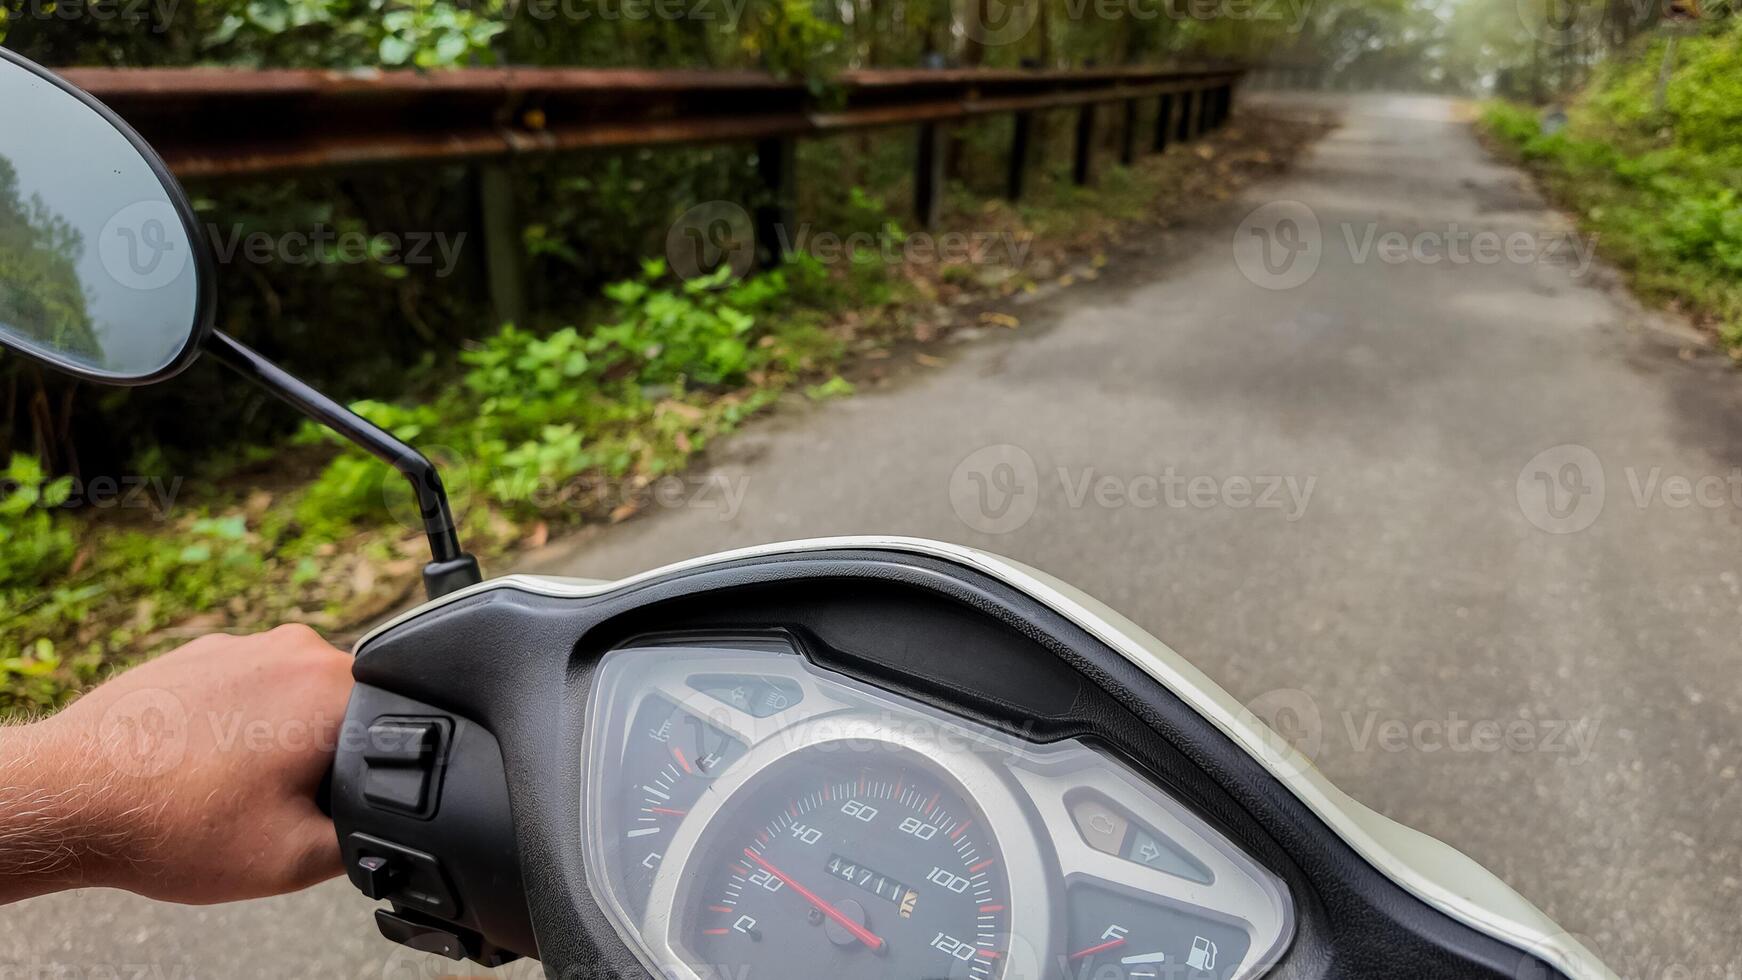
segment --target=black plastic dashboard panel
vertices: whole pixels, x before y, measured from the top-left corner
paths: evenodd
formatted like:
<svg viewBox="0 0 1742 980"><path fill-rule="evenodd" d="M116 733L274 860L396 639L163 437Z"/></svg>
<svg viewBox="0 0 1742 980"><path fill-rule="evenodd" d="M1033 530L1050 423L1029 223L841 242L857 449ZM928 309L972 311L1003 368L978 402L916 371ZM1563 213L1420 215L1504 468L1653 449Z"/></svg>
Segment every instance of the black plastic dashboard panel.
<svg viewBox="0 0 1742 980"><path fill-rule="evenodd" d="M626 643L682 634L784 633L816 664L1034 741L1091 738L1145 772L1285 881L1297 904L1297 937L1273 977L1558 977L1550 966L1431 909L1370 866L1252 757L1137 667L1071 622L1002 582L948 561L896 551L866 550L759 556L665 575L595 597L561 599L500 585L434 608L373 639L358 654L350 722L366 724L381 714L445 716L494 750L450 757L434 817L422 823L372 809L359 795L355 753L342 747L335 785L335 816L342 840L358 831L432 854L455 882L462 926L495 945L541 958L549 976L647 976L594 901L583 862L582 753L591 672L603 653Z"/></svg>

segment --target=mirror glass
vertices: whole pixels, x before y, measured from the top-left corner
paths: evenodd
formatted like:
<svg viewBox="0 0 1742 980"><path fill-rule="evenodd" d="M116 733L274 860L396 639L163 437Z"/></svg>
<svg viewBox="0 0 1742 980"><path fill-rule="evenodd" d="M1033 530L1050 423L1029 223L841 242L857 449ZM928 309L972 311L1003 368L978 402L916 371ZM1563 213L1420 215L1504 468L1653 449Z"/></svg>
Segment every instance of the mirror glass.
<svg viewBox="0 0 1742 980"><path fill-rule="evenodd" d="M25 67L0 57L0 342L78 373L120 381L146 379L177 363L198 332L198 269L193 246L171 193L127 136L81 100Z"/></svg>

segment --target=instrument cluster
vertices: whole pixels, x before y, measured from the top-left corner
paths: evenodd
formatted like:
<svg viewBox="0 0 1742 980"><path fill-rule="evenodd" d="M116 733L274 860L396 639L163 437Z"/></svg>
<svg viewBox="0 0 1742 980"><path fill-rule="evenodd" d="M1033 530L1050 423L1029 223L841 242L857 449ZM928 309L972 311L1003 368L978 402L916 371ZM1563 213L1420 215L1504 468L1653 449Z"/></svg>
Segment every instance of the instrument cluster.
<svg viewBox="0 0 1742 980"><path fill-rule="evenodd" d="M604 657L591 694L583 816L589 878L597 900L652 975L695 980L829 977L833 980L1051 980L1244 980L1262 975L1284 952L1293 936L1294 910L1284 883L1189 809L1119 759L1082 740L1031 743L815 666L783 639L713 639L626 647Z"/></svg>

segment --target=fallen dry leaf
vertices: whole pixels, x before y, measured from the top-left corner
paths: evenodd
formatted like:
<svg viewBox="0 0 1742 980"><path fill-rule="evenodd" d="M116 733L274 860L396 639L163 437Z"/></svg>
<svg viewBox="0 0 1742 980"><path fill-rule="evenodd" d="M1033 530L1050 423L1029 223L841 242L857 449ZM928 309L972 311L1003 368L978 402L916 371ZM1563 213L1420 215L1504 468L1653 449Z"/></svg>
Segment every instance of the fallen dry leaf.
<svg viewBox="0 0 1742 980"><path fill-rule="evenodd" d="M547 522L539 521L523 541L526 548L542 548L549 540L549 527Z"/></svg>
<svg viewBox="0 0 1742 980"><path fill-rule="evenodd" d="M368 561L364 560L358 562L352 573L351 580L352 591L359 595L365 595L373 590L376 580L376 571L374 565Z"/></svg>
<svg viewBox="0 0 1742 980"><path fill-rule="evenodd" d="M676 415L690 421L700 420L705 414L703 410L693 405L675 400L667 400L660 403L658 407L660 413Z"/></svg>
<svg viewBox="0 0 1742 980"><path fill-rule="evenodd" d="M274 495L267 491L258 489L249 493L245 500L243 509L250 523L257 521L270 507L274 499Z"/></svg>
<svg viewBox="0 0 1742 980"><path fill-rule="evenodd" d="M1019 319L1012 315L1005 313L988 311L981 314L979 320L981 324L998 326L1013 329L1020 325Z"/></svg>
<svg viewBox="0 0 1742 980"><path fill-rule="evenodd" d="M216 628L224 624L225 618L221 612L212 611L191 616L177 624L176 629L183 631L208 631Z"/></svg>
<svg viewBox="0 0 1742 980"><path fill-rule="evenodd" d="M945 361L941 358L923 353L915 353L914 360L922 366L935 368L944 365Z"/></svg>

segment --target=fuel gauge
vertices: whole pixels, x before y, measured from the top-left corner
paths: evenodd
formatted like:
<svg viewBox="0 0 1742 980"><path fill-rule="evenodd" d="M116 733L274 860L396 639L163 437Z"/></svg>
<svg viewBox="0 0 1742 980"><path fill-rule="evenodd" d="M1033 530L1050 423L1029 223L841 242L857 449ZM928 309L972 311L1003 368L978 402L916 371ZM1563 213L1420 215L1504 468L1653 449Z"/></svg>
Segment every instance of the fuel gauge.
<svg viewBox="0 0 1742 980"><path fill-rule="evenodd" d="M1223 980L1233 975L1247 953L1250 940L1244 928L1147 899L1133 897L1108 888L1078 884L1069 891L1070 930L1065 977L1100 980Z"/></svg>

